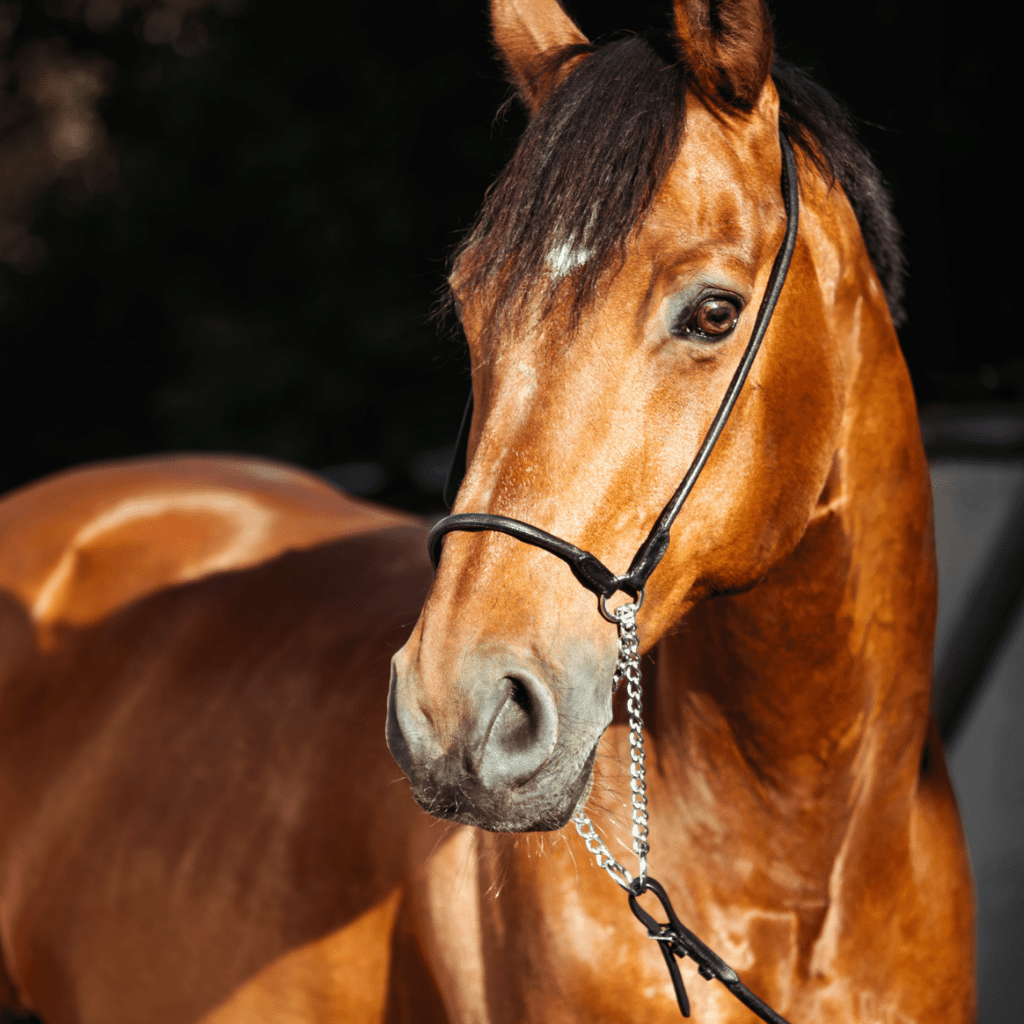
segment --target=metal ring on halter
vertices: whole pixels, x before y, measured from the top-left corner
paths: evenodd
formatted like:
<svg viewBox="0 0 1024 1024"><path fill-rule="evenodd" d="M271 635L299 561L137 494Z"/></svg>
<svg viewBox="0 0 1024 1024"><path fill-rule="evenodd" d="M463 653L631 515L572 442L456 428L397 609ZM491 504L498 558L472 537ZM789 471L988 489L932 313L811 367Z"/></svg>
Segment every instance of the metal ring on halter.
<svg viewBox="0 0 1024 1024"><path fill-rule="evenodd" d="M618 624L620 620L618 616L608 610L607 605L608 595L603 594L599 596L599 609L603 617L611 623ZM636 598L625 603L634 605L634 613L639 611L644 599L644 590L638 590ZM620 605L614 610L616 611L624 605Z"/></svg>

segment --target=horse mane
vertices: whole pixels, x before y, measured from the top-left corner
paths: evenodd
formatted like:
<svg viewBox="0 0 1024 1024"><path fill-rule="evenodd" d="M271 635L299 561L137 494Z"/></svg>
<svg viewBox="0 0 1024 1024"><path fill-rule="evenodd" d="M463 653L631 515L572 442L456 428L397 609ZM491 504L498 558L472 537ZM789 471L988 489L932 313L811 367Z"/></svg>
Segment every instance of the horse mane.
<svg viewBox="0 0 1024 1024"><path fill-rule="evenodd" d="M453 277L460 292L472 294L487 286L490 298L487 333L508 329L529 310L542 319L552 313L564 282L571 282L570 331L594 299L602 282L621 268L629 238L642 223L663 179L676 157L684 135L687 76L684 65L666 58L665 42L650 35L629 35L598 46L579 44L554 53L540 73L548 76L579 56L587 54L555 89L528 125L509 163L488 191L481 212L453 255ZM850 200L897 326L903 322L902 299L904 267L900 232L884 180L858 138L851 113L800 69L776 58L771 72L780 98L781 128L833 184L838 181ZM450 289L442 299L442 313L456 304Z"/></svg>
<svg viewBox="0 0 1024 1024"><path fill-rule="evenodd" d="M856 215L866 247L884 291L894 324L898 329L906 320L903 304L906 265L902 245L902 233L893 211L892 198L884 178L859 138L853 116L847 107L816 82L802 69L776 57L771 73L780 99L780 118L783 130L792 142L805 152L823 175L839 182Z"/></svg>

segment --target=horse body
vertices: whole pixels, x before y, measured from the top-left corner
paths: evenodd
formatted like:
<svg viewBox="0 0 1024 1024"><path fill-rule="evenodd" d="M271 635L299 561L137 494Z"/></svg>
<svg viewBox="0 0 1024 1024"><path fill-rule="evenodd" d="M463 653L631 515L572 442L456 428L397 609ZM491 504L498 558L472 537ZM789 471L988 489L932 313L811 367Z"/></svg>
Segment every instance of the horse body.
<svg viewBox="0 0 1024 1024"><path fill-rule="evenodd" d="M350 499L305 474L258 460L197 456L97 467L65 474L10 496L0 508L4 672L0 693L0 930L10 987L47 1023L230 1022L262 1018L377 1020L398 997L388 992L388 963L403 963L402 928L395 925L410 845L428 822L403 791L383 740L388 659L415 619L429 578L422 525L413 518Z"/></svg>
<svg viewBox="0 0 1024 1024"><path fill-rule="evenodd" d="M565 565L501 533L449 534L432 583L420 523L344 496L302 474L252 460L181 458L76 471L12 495L0 507L0 671L0 999L30 1007L49 1024L171 1024L333 1020L494 1024L679 1019L663 960L616 888L563 826L582 805L624 863L629 849L628 725L611 688L616 633ZM801 206L797 249L767 336L727 428L676 525L638 617L644 664L653 871L667 888L681 917L793 1024L972 1020L971 885L959 822L928 707L936 592L929 486L914 404L883 289L844 191L832 183L813 138L797 150ZM553 0L493 0L496 42L534 119L510 173L459 257L451 280L472 354L475 407L467 473L455 511L487 511L533 522L624 568L693 456L733 372L784 231L778 124L791 116L772 81L769 20L760 2L676 3L676 31L686 73L666 68L639 39L592 48ZM753 1019L721 986L704 982L682 967L701 1024ZM588 155L576 207L558 205L573 185L571 147L603 132L609 179ZM392 749L427 817L414 804L384 743ZM636 139L659 123L664 137L652 149ZM615 217L630 229L601 235Z"/></svg>

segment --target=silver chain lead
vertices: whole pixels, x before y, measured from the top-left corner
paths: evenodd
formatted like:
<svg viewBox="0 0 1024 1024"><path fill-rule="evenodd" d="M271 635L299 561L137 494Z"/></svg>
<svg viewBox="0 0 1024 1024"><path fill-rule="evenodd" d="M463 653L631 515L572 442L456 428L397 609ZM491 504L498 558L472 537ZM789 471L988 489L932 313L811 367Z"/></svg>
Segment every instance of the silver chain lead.
<svg viewBox="0 0 1024 1024"><path fill-rule="evenodd" d="M642 707L642 693L638 639L636 629L636 616L642 597L635 602L621 605L607 615L618 623L618 659L613 678L613 693L625 680L629 715L630 773L632 836L632 848L638 859L638 879L646 880L649 842ZM576 829L599 866L621 887L628 889L633 880L631 873L612 856L589 818L581 809L573 818Z"/></svg>

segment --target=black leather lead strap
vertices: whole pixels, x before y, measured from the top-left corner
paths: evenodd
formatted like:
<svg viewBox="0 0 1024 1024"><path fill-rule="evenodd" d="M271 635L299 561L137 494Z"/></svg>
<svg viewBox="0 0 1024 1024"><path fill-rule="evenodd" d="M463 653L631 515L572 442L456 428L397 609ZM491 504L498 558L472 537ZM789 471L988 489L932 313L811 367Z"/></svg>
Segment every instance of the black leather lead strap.
<svg viewBox="0 0 1024 1024"><path fill-rule="evenodd" d="M618 577L594 555L534 526L508 517L486 513L462 513L448 516L435 524L428 537L428 548L435 570L440 560L443 537L451 531L498 531L547 550L566 562L579 582L600 597L609 597L620 589L634 599L643 589L668 548L671 528L722 432L747 377L768 326L787 274L796 242L799 219L799 187L792 147L780 130L782 161L782 193L787 215L786 234L775 259L749 340L720 406L690 467L634 557L627 573ZM464 414L453 463L445 489L445 496L450 508L464 472L472 407L472 394Z"/></svg>
<svg viewBox="0 0 1024 1024"><path fill-rule="evenodd" d="M708 980L715 979L724 984L737 999L768 1024L787 1024L789 1023L747 988L734 970L679 920L664 889L655 878L648 876L642 880L636 878L630 887L629 904L634 915L646 927L651 938L657 940L670 974L681 1015L690 1017L690 1006L676 958L682 959L688 956L694 960L702 977ZM669 919L665 924L660 923L639 904L637 897L649 891L656 896Z"/></svg>

